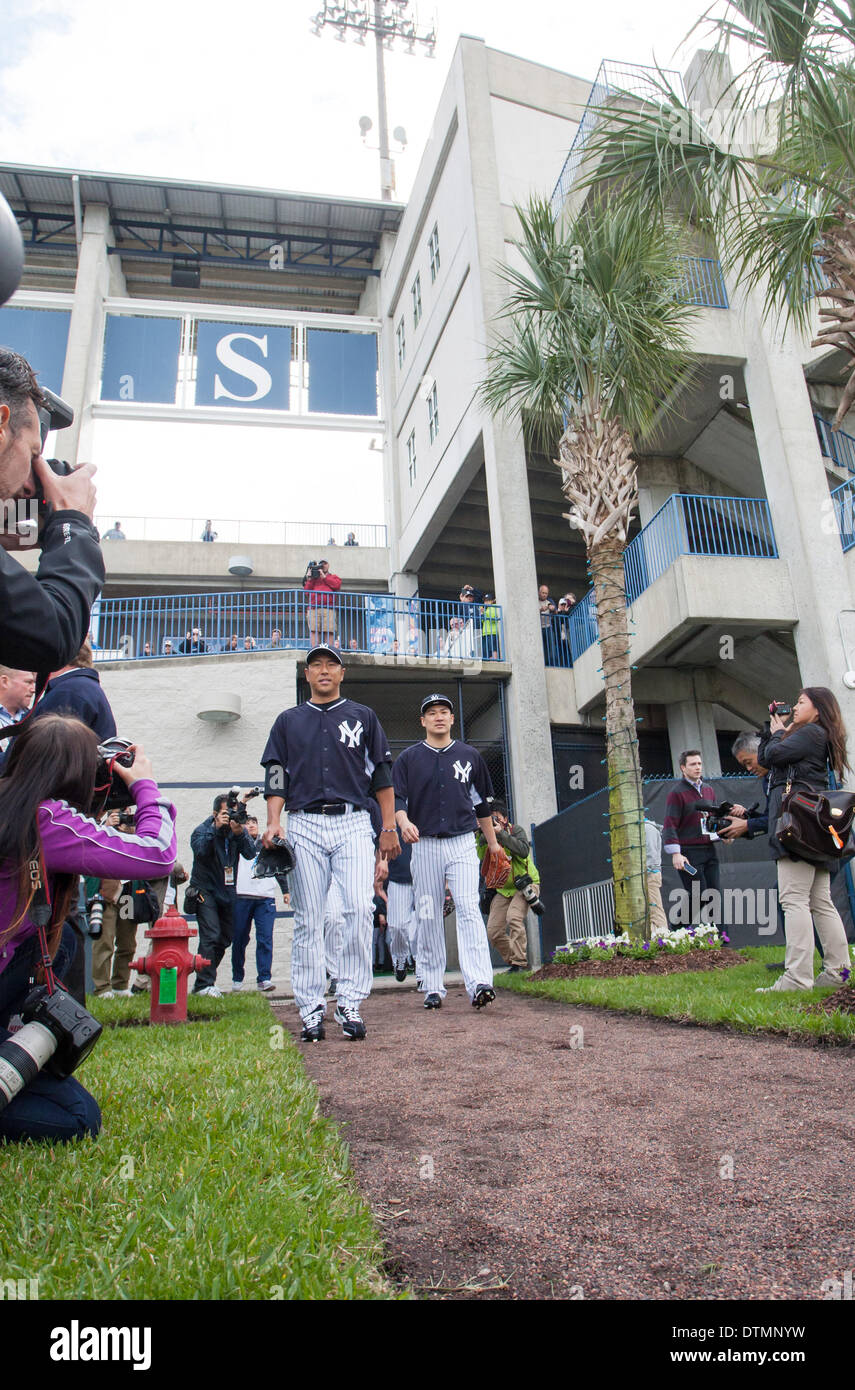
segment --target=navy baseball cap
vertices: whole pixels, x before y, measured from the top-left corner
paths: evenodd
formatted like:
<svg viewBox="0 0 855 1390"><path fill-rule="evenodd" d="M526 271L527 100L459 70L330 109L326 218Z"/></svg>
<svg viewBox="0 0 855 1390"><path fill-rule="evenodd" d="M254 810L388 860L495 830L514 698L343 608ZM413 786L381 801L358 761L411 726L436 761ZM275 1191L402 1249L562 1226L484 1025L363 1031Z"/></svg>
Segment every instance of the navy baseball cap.
<svg viewBox="0 0 855 1390"><path fill-rule="evenodd" d="M453 713L454 707L452 700L448 697L439 693L435 693L427 696L422 702L419 712L423 715L428 708L433 705L439 704L447 706Z"/></svg>
<svg viewBox="0 0 855 1390"><path fill-rule="evenodd" d="M320 644L311 649L308 653L306 660L306 666L318 657L328 657L343 665L343 662L339 651L325 644Z"/></svg>

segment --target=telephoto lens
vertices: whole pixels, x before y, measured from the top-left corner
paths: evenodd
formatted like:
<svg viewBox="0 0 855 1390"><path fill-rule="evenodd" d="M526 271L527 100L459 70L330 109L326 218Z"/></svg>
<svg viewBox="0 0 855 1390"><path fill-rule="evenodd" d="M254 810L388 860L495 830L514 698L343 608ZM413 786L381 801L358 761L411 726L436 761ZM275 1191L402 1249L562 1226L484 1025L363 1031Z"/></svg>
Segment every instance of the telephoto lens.
<svg viewBox="0 0 855 1390"><path fill-rule="evenodd" d="M45 986L38 986L28 997L22 1010L23 1026L11 1037L0 1043L0 1112L44 1068L59 1078L67 1078L93 1049L102 1031L102 1026L87 1010L61 988L49 994Z"/></svg>
<svg viewBox="0 0 855 1390"><path fill-rule="evenodd" d="M102 934L103 911L104 907L103 898L99 895L94 895L87 903L88 934L92 938L99 938Z"/></svg>

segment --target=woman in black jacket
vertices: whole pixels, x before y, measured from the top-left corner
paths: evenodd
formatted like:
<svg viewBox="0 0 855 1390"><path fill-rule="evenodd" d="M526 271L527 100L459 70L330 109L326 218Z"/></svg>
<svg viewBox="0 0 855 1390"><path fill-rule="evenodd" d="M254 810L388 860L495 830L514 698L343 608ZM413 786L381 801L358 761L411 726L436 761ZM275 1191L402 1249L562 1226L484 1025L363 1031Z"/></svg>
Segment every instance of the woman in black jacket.
<svg viewBox="0 0 855 1390"><path fill-rule="evenodd" d="M779 715L771 715L769 735L762 735L757 755L758 763L771 771L768 808L771 852L777 863L779 901L785 916L786 949L784 974L769 990L788 991L840 985L852 964L843 923L830 897L830 871L835 861L810 862L797 858L783 849L775 833L787 781L815 792L827 789L829 764L840 782L848 765L846 732L837 700L828 688L810 686L801 691L788 725ZM822 945L824 955L823 970L813 981L814 925Z"/></svg>

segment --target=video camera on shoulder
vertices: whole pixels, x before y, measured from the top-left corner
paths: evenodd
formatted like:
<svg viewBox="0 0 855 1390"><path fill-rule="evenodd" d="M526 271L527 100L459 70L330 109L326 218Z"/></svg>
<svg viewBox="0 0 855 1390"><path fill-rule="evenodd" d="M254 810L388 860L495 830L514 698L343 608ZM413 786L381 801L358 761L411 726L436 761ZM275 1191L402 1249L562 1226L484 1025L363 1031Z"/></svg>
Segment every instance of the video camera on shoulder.
<svg viewBox="0 0 855 1390"><path fill-rule="evenodd" d="M318 562L313 561L308 564L306 572L306 579L310 578L316 580L320 578L322 574L321 566Z"/></svg>

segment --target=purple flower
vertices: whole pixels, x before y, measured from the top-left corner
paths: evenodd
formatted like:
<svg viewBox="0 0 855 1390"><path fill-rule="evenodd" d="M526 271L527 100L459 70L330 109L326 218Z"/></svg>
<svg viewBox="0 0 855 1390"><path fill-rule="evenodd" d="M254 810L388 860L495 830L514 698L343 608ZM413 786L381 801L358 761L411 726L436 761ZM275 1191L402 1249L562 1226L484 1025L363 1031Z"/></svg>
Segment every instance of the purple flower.
<svg viewBox="0 0 855 1390"><path fill-rule="evenodd" d="M722 933L721 936L722 941L729 944L730 938L724 933Z"/></svg>
<svg viewBox="0 0 855 1390"><path fill-rule="evenodd" d="M848 981L851 975L850 969L843 967L840 972L842 979L844 982Z"/></svg>
<svg viewBox="0 0 855 1390"><path fill-rule="evenodd" d="M649 945L648 941L643 943L643 947L644 951L649 949Z"/></svg>

